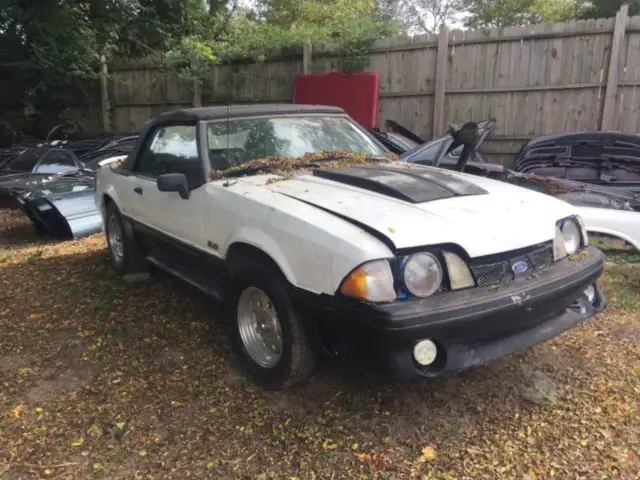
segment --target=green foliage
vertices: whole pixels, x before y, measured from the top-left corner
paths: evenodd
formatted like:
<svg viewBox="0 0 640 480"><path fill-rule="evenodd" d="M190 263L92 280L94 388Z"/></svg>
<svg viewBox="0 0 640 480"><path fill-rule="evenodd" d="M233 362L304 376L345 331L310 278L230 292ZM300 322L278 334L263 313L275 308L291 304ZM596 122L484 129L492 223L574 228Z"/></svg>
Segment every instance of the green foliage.
<svg viewBox="0 0 640 480"><path fill-rule="evenodd" d="M189 80L201 80L209 76L214 65L238 58L260 61L273 51L290 47L300 48L304 40L308 39L317 47L332 44L337 45L343 68L347 70L361 70L368 62L369 46L377 37L394 32L392 21L379 15L376 0L259 0L255 11L234 10L237 0L41 0L34 3L21 0L4 0L0 13L0 79L15 80L14 97L20 98L23 108L23 123L10 129L28 129L39 135L61 120L73 130L83 123L77 114L96 99L99 59L104 55L108 60L127 58L162 59L166 68Z"/></svg>
<svg viewBox="0 0 640 480"><path fill-rule="evenodd" d="M209 76L214 65L240 59L262 62L269 54L288 49L300 49L305 41L309 41L318 49L328 45L336 48L342 71L360 71L368 65L371 45L378 38L395 33L395 23L379 16L374 3L369 0L360 0L353 3L333 1L321 2L314 0L295 2L280 0L264 0L257 12L258 16L241 12L225 19L224 28L220 28L221 22L214 23L213 31L209 35L191 36L183 39L169 50L164 57L166 66L183 78L191 80L203 80Z"/></svg>
<svg viewBox="0 0 640 480"><path fill-rule="evenodd" d="M341 71L362 71L369 63L371 44L377 39L398 32L398 24L390 15L388 5L383 5L377 0L352 0L348 2L341 0L258 0L259 10L269 25L291 30L301 29L308 31L306 36L317 48L330 45L337 49Z"/></svg>
<svg viewBox="0 0 640 480"><path fill-rule="evenodd" d="M465 0L465 6L470 15L467 21L468 26L474 28L498 28L508 26L529 24L530 16L529 10L534 0Z"/></svg>
<svg viewBox="0 0 640 480"><path fill-rule="evenodd" d="M319 25L329 29L337 29L344 27L346 23L355 19L365 17L370 17L376 12L377 6L376 0L352 0L348 1L340 0L258 0L258 8L268 23L282 26L286 28L312 24Z"/></svg>
<svg viewBox="0 0 640 480"><path fill-rule="evenodd" d="M394 23L375 18L363 18L365 19L355 20L336 38L332 42L337 46L340 63L340 69L345 72L359 72L366 68L370 62L371 48L376 39L386 37L396 33L396 26Z"/></svg>
<svg viewBox="0 0 640 480"><path fill-rule="evenodd" d="M464 0L464 6L469 14L467 25L473 28L498 28L510 26L519 26L533 23L550 22L560 22L572 20L585 12L590 3L585 0Z"/></svg>
<svg viewBox="0 0 640 480"><path fill-rule="evenodd" d="M607 18L614 17L623 4L629 4L629 15L636 15L640 14L640 0L591 0L583 9L580 16L585 19L590 18Z"/></svg>

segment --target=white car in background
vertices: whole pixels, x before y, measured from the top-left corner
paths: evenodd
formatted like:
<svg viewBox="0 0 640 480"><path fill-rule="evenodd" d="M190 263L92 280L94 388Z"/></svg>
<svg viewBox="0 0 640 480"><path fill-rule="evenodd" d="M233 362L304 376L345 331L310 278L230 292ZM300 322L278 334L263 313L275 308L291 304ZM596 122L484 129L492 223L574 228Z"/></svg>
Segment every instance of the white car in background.
<svg viewBox="0 0 640 480"><path fill-rule="evenodd" d="M602 310L606 302L596 282L603 270L603 253L587 244L587 235L574 207L550 196L486 178L395 161L380 143L339 108L295 105L264 105L199 108L170 112L149 121L140 136L138 145L124 162L97 170L96 199L104 220L111 264L122 275L142 273L152 264L188 282L229 306L230 342L250 378L267 389L281 389L292 385L310 376L320 355L331 355L365 368L403 378L436 376L482 364L559 335Z"/></svg>

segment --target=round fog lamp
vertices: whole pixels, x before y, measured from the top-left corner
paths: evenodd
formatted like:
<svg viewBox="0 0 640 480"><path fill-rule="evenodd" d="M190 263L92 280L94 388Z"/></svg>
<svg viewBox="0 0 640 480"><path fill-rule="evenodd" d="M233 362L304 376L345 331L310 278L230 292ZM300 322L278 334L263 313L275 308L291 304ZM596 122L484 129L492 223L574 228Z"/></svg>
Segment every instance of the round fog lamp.
<svg viewBox="0 0 640 480"><path fill-rule="evenodd" d="M587 287L583 292L585 296L586 296L590 303L593 303L595 299L596 295L596 293L594 285L592 284Z"/></svg>
<svg viewBox="0 0 640 480"><path fill-rule="evenodd" d="M419 342L414 346L413 353L414 358L417 363L423 366L427 366L433 363L437 356L437 346L432 340L426 339Z"/></svg>

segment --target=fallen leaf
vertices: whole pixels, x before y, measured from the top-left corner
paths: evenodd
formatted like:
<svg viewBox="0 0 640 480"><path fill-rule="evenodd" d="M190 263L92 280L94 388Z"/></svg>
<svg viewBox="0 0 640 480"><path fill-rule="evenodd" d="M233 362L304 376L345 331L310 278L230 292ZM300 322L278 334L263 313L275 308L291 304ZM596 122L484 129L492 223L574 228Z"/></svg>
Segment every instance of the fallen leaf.
<svg viewBox="0 0 640 480"><path fill-rule="evenodd" d="M81 446L84 442L84 437L80 437L80 438L73 441L72 442L72 446L76 446L74 447Z"/></svg>
<svg viewBox="0 0 640 480"><path fill-rule="evenodd" d="M22 405L18 405L11 410L10 415L15 418L17 418L21 416L25 411L25 407Z"/></svg>
<svg viewBox="0 0 640 480"><path fill-rule="evenodd" d="M613 433L611 430L607 429L599 429L600 432L605 439L609 439L613 438Z"/></svg>
<svg viewBox="0 0 640 480"><path fill-rule="evenodd" d="M323 446L324 449L328 450L332 450L337 448L338 447L338 443L328 439L329 440L325 440L325 441L322 446Z"/></svg>
<svg viewBox="0 0 640 480"><path fill-rule="evenodd" d="M421 450L422 456L425 460L430 461L435 460L437 456L437 452L433 446L430 445L425 447Z"/></svg>

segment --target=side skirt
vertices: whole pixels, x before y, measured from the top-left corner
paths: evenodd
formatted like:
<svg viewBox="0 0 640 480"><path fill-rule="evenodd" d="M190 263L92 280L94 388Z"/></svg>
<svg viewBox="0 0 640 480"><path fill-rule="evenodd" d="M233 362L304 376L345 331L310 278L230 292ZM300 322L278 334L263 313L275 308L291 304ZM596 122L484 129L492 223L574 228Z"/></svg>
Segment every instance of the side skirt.
<svg viewBox="0 0 640 480"><path fill-rule="evenodd" d="M217 288L210 282L205 282L194 276L188 274L181 270L172 267L164 263L153 256L148 256L144 259L152 265L164 271L197 288L207 295L211 297L215 300L222 303L226 297L221 284Z"/></svg>
<svg viewBox="0 0 640 480"><path fill-rule="evenodd" d="M229 285L229 275L224 261L154 229L128 218L131 223L132 230L139 244L146 262L194 286L217 301L222 302L227 296Z"/></svg>

